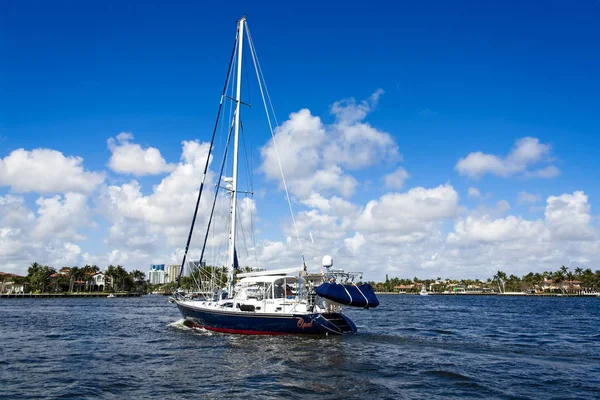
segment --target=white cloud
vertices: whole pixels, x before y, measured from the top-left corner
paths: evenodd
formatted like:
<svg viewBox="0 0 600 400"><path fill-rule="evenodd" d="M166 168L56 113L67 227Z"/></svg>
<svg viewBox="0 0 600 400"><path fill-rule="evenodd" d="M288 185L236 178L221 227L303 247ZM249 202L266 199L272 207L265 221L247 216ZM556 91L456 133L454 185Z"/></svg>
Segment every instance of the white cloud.
<svg viewBox="0 0 600 400"><path fill-rule="evenodd" d="M353 237L344 239L345 246L351 251L355 254L360 248L360 247L366 243L366 239L365 238L361 233L358 232L357 231Z"/></svg>
<svg viewBox="0 0 600 400"><path fill-rule="evenodd" d="M391 173L384 176L384 183L386 188L396 189L400 189L404 186L405 180L409 178L410 176L405 169L400 167L395 171Z"/></svg>
<svg viewBox="0 0 600 400"><path fill-rule="evenodd" d="M119 258L129 257L129 263L150 261L162 254L162 262L174 261L181 262L182 252L181 248L185 245L206 160L209 144L192 141L183 141L181 160L173 171L154 186L152 192L145 195L139 182L134 180L125 184L104 187L98 207L110 224L107 244L119 251ZM223 235L227 229L229 221L229 199L222 192L218 199L212 224L213 230L208 238L209 252L205 254L205 260L209 263L225 264L225 259ZM192 246L188 257L194 258L199 256L214 196L214 185L216 178L210 170L206 180L196 222ZM243 264L247 255L245 248L250 246L250 225L258 221L254 200L239 196L238 201L239 246L238 256Z"/></svg>
<svg viewBox="0 0 600 400"><path fill-rule="evenodd" d="M502 177L506 177L518 175L529 178L552 178L559 174L559 169L552 165L533 171L527 170L532 166L542 161L550 161L551 145L539 143L539 139L530 137L525 137L517 140L514 146L508 155L504 158L481 152L473 152L458 161L455 168L461 175L467 175L468 177L477 179L489 173Z"/></svg>
<svg viewBox="0 0 600 400"><path fill-rule="evenodd" d="M78 233L77 228L90 224L90 217L88 213L85 196L77 193L68 193L64 196L56 196L48 198L41 197L37 201L37 216L27 205L23 197L10 195L0 197L0 268L4 271L24 274L31 263L35 261L57 267L76 264L82 260L82 252L79 246L71 241L82 239L82 235Z"/></svg>
<svg viewBox="0 0 600 400"><path fill-rule="evenodd" d="M405 193L387 193L378 200L373 200L368 203L356 222L357 228L367 231L390 232L400 235L417 231L422 231L426 229L428 224L455 217L458 211L458 194L451 185L447 184L431 189L420 187L414 188Z"/></svg>
<svg viewBox="0 0 600 400"><path fill-rule="evenodd" d="M328 199L322 196L317 193L313 192L307 199L301 200L303 201L301 202L310 207L319 209L326 212L330 210L330 203Z"/></svg>
<svg viewBox="0 0 600 400"><path fill-rule="evenodd" d="M36 225L32 232L32 235L39 238L44 238L51 237L70 240L82 240L85 238L76 231L80 227L90 225L90 212L87 204L87 200L86 196L76 193L68 193L63 196L58 195L48 198L39 198L36 202L39 207L38 210L39 217Z"/></svg>
<svg viewBox="0 0 600 400"><path fill-rule="evenodd" d="M335 102L334 103L331 108L331 112L335 115L340 122L345 125L351 125L356 122L362 121L377 105L379 99L385 92L381 89L377 89L367 100L363 100L358 105L353 97Z"/></svg>
<svg viewBox="0 0 600 400"><path fill-rule="evenodd" d="M554 178L560 175L560 172L558 168L552 165L533 171L527 171L522 175L527 178L536 178L549 179Z"/></svg>
<svg viewBox="0 0 600 400"><path fill-rule="evenodd" d="M534 204L540 201L541 199L540 195L530 193L523 191L522 191L518 193L518 198L517 202L521 205L526 204Z"/></svg>
<svg viewBox="0 0 600 400"><path fill-rule="evenodd" d="M275 132L275 139L283 171L291 192L298 196L303 200L309 198L314 191L323 195L338 194L350 198L359 182L345 171L366 168L382 162L391 161L399 159L398 148L393 138L387 133L378 130L363 121L367 114L373 110L383 91L379 90L368 99L357 104L354 99L347 99L334 103L331 110L337 119L332 125L324 125L320 118L312 115L309 110L304 109L292 114ZM272 140L261 148L262 162L261 168L269 180L281 181L281 175L274 144Z"/></svg>
<svg viewBox="0 0 600 400"><path fill-rule="evenodd" d="M289 180L290 186L290 190L303 198L315 192L327 193L330 192L338 193L345 197L349 197L353 194L355 189L358 184L357 180L353 177L344 173L342 169L337 165L333 165L316 171L315 173L308 177Z"/></svg>
<svg viewBox="0 0 600 400"><path fill-rule="evenodd" d="M528 221L521 218L522 217L509 216L505 218L493 219L488 215L484 215L480 217L470 215L455 224L454 231L449 234L448 239L449 242L464 243L482 242L491 243L497 243L506 241L523 240L535 236L540 237L545 234L543 222L539 221Z"/></svg>
<svg viewBox="0 0 600 400"><path fill-rule="evenodd" d="M483 273L490 275L494 270L503 269L518 275L533 271L553 269L576 258L582 262L600 261L594 253L600 246L595 229L590 225L591 219L587 197L583 192L578 191L571 194L563 194L559 196L551 196L547 199L544 219L529 220L512 215L502 218L494 218L490 215L473 213L457 221L452 232L447 235L448 247L455 246L463 263L479 267Z"/></svg>
<svg viewBox="0 0 600 400"><path fill-rule="evenodd" d="M587 195L581 191L577 191L572 194L563 194L559 196L548 196L545 214L546 221L547 221L553 237L560 240L590 240L595 236L594 231L590 225L591 219L590 212L590 207Z"/></svg>
<svg viewBox="0 0 600 400"><path fill-rule="evenodd" d="M523 218L511 215L504 218L492 218L489 213L474 212L464 218L457 221L454 230L447 236L450 242L464 243L481 242L527 241L539 243L555 243L552 245L560 245L560 241L569 240L575 241L588 240L594 238L594 231L590 225L591 219L587 197L583 192L579 191L570 194L563 194L559 196L549 196L546 203L545 218L531 221ZM501 208L507 210L506 205Z"/></svg>
<svg viewBox="0 0 600 400"><path fill-rule="evenodd" d="M89 193L104 181L104 174L100 173L85 171L83 167L83 159L79 157L66 157L59 151L48 149L36 149L29 151L22 149L12 151L5 159L0 159L0 186L10 186L12 192L19 193L35 192L40 193L63 193L70 192Z"/></svg>
<svg viewBox="0 0 600 400"><path fill-rule="evenodd" d="M118 173L130 174L138 176L158 174L171 171L176 167L172 164L168 164L161 155L160 151L154 147L142 148L140 145L129 142L134 138L132 134L123 132L116 136L116 138L109 138L106 142L112 154L108 164L109 168Z"/></svg>
<svg viewBox="0 0 600 400"><path fill-rule="evenodd" d="M469 188L468 189L468 195L469 197L478 198L482 198L482 196L478 188L471 187Z"/></svg>

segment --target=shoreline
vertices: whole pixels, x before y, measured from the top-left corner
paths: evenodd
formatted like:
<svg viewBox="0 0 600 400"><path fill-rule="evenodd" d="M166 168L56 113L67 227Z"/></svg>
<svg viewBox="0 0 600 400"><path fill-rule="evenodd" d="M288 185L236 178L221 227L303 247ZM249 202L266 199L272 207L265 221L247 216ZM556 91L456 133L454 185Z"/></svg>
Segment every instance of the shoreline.
<svg viewBox="0 0 600 400"><path fill-rule="evenodd" d="M141 297L142 294L138 293L129 293L123 292L119 293L101 293L95 292L97 293L44 293L36 294L30 293L20 294L0 294L0 298L64 298L68 298L72 297L76 298L95 297L107 297L111 294L116 298L129 297Z"/></svg>
<svg viewBox="0 0 600 400"><path fill-rule="evenodd" d="M513 297L557 297L555 298L565 297L600 298L600 293L578 294L566 294L544 293L535 294L519 293L428 293L428 296L490 296ZM38 294L28 293L20 294L0 294L0 299L31 298L87 298L108 297L111 293L43 293ZM377 295L412 296L419 296L419 293L376 292L374 293ZM116 298L140 297L144 294L138 293L112 293L112 295Z"/></svg>
<svg viewBox="0 0 600 400"><path fill-rule="evenodd" d="M534 294L522 293L428 293L427 296L490 296L513 297L559 297L587 297L591 298L600 297L600 293L580 294L568 294L546 293L538 293ZM406 295L408 296L421 295L418 293L408 293L386 292L375 292L376 295L397 295L402 296Z"/></svg>

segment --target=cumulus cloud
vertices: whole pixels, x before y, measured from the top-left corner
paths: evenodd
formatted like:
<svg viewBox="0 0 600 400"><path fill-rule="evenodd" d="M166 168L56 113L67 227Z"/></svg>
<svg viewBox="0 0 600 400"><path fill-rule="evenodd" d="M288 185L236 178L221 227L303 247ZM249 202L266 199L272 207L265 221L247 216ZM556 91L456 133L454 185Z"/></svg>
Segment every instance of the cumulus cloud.
<svg viewBox="0 0 600 400"><path fill-rule="evenodd" d="M443 226L446 221L452 221L458 213L458 195L451 185L446 184L433 188L416 187L404 193L388 193L361 206L335 196L330 198L313 196L310 200L317 208L298 213L297 222L300 238L305 243L304 250L309 266L314 268L320 264L321 258L324 254L330 254L337 260L336 265L347 270L363 271L367 278L379 279L387 273L396 275L417 273L414 269L440 268L445 263L444 259L435 262L434 253L440 251ZM280 264L293 265L300 251L295 242L280 241L278 248L281 252ZM291 225L285 231L287 235L294 235ZM314 239L314 244L309 242L309 232Z"/></svg>
<svg viewBox="0 0 600 400"><path fill-rule="evenodd" d="M583 192L577 191L573 193L547 197L544 219L527 220L522 217L512 215L502 218L495 218L488 214L473 213L456 221L453 231L447 235L448 246L456 246L461 251L463 259L481 267L483 272L490 273L496 269L508 269L511 273L520 274L547 269L553 269L570 259L577 258L581 260L599 259L593 254L600 246L595 229L591 225L590 208L587 197Z"/></svg>
<svg viewBox="0 0 600 400"><path fill-rule="evenodd" d="M98 207L110 224L107 243L119 251L119 258L129 257L129 262L141 262L141 260L151 260L154 255L162 254L162 263L166 260L181 262L182 253L181 248L185 245L208 152L209 144L195 141L183 141L181 159L173 171L161 180L149 194L145 194L141 185L136 179L121 185L107 186L103 188ZM211 230L207 244L214 259L204 258L209 263L225 264L223 234L227 231L229 222L229 198L220 191ZM216 178L210 170L206 180L196 222L194 239L189 257L199 257L214 195L214 185ZM251 224L257 222L255 202L251 199L240 196L238 200L238 219L240 247L237 252L241 262L246 262L241 258L249 255L240 248L249 246ZM165 255L168 248L171 256Z"/></svg>
<svg viewBox="0 0 600 400"><path fill-rule="evenodd" d="M380 97L384 94L383 89L378 89L366 100L364 100L357 104L355 98L350 98L334 102L334 103L331 107L331 111L336 117L339 122L345 125L351 125L357 122L364 120L367 115L376 107Z"/></svg>
<svg viewBox="0 0 600 400"><path fill-rule="evenodd" d="M393 232L400 235L425 229L429 223L455 217L458 211L458 194L451 185L447 184L431 189L420 187L414 188L405 193L390 193L383 195L380 199L370 201L356 222L356 226L361 230Z"/></svg>
<svg viewBox="0 0 600 400"><path fill-rule="evenodd" d="M63 196L56 195L52 197L46 198L41 197L36 202L39 216L36 225L32 231L32 235L39 238L44 238L51 237L72 240L82 240L86 238L76 231L80 227L88 225L91 217L86 196L76 193L68 193Z"/></svg>
<svg viewBox="0 0 600 400"><path fill-rule="evenodd" d="M64 193L68 192L89 193L104 181L104 174L84 170L82 157L66 157L59 151L48 149L36 149L29 151L22 149L12 151L5 159L0 159L0 186L10 186L12 193L25 193L34 192L43 194L52 193Z"/></svg>
<svg viewBox="0 0 600 400"><path fill-rule="evenodd" d="M116 136L116 138L108 138L107 143L108 147L112 153L108 165L110 169L118 173L131 174L136 176L153 175L172 171L175 166L166 162L159 150L153 147L142 148L139 144L132 143L134 136L130 133L123 132Z"/></svg>
<svg viewBox="0 0 600 400"><path fill-rule="evenodd" d="M448 236L448 241L457 243L488 242L519 241L525 240L539 243L542 242L560 244L559 241L567 240L578 241L591 239L595 236L591 223L590 208L587 197L582 191L577 191L571 194L563 194L559 196L549 196L546 202L545 219L529 220L511 215L504 218L493 218L490 214L474 212L456 222L454 229Z"/></svg>
<svg viewBox="0 0 600 400"><path fill-rule="evenodd" d="M313 210L300 212L297 216L299 232L309 266L317 267L323 254L333 255L338 267L365 272L366 279L381 279L387 273L397 276L410 277L415 276L474 277L485 278L492 275L499 269L516 274L554 269L571 259L590 266L599 261L600 242L592 223L587 196L582 191L547 197L545 218L531 219L509 214L511 206L503 199L490 208L480 207L469 210L459 205L457 192L448 184L432 188L414 188L404 193L387 193L361 207L345 200L346 204L334 213L333 198L312 196L310 200L315 206ZM294 265L300 250L294 241L271 242L271 246L281 251L279 264ZM290 225L286 231L286 235L294 235ZM309 242L309 231L314 238L314 245Z"/></svg>
<svg viewBox="0 0 600 400"><path fill-rule="evenodd" d="M478 198L482 198L482 196L478 188L471 187L469 188L468 189L468 195L469 197Z"/></svg>
<svg viewBox="0 0 600 400"><path fill-rule="evenodd" d="M409 178L410 176L404 168L400 167L395 171L391 173L384 176L384 183L386 188L395 189L400 189L404 186L405 180Z"/></svg>
<svg viewBox="0 0 600 400"><path fill-rule="evenodd" d="M518 198L517 202L519 205L530 204L534 204L540 201L542 199L539 195L526 192L527 191L522 191L518 193Z"/></svg>
<svg viewBox="0 0 600 400"><path fill-rule="evenodd" d="M527 239L533 235L540 237L545 233L542 221L527 221L520 217L510 216L505 218L493 219L487 214L480 217L471 215L459 221L455 224L454 231L448 235L448 241L452 243L471 243L475 242L496 243L508 241Z"/></svg>
<svg viewBox="0 0 600 400"><path fill-rule="evenodd" d="M528 178L553 178L559 174L558 168L552 165L536 170L530 170L531 167L542 161L549 161L549 157L551 152L551 145L540 143L539 139L530 137L525 137L517 140L515 144L507 156L503 158L498 156L481 152L473 152L458 161L455 168L461 175L465 175L471 178L477 179L487 174L493 174L501 177L520 176Z"/></svg>
<svg viewBox="0 0 600 400"><path fill-rule="evenodd" d="M572 194L563 194L559 196L552 196L548 197L546 206L545 217L551 231L553 237L558 240L591 240L594 236L594 231L590 225L591 220L590 209L587 195L581 191L577 191Z"/></svg>
<svg viewBox="0 0 600 400"><path fill-rule="evenodd" d="M357 232L356 232L354 236L349 238L344 239L345 246L351 251L355 254L360 248L360 247L366 243L366 239L365 238L361 233Z"/></svg>
<svg viewBox="0 0 600 400"><path fill-rule="evenodd" d="M7 272L24 273L29 265L35 261L45 264L57 266L72 265L81 261L82 252L79 246L72 242L84 239L77 229L90 225L91 219L84 195L77 193L68 193L63 196L41 197L37 200L37 213L29 207L23 197L11 195L0 196L0 257L2 270Z"/></svg>
<svg viewBox="0 0 600 400"><path fill-rule="evenodd" d="M324 124L319 117L313 116L307 108L292 114L275 132L276 149L272 139L261 148L262 162L261 168L269 180L281 181L281 175L277 157L278 152L284 174L291 191L302 199L308 199L314 191L324 195L339 194L347 198L353 194L358 183L356 179L345 171L366 168L382 162L395 160L399 158L398 148L393 138L387 133L380 131L362 120L374 109L383 91L378 90L366 100L357 103L353 98L335 102L330 109L335 118L335 123L328 125Z"/></svg>

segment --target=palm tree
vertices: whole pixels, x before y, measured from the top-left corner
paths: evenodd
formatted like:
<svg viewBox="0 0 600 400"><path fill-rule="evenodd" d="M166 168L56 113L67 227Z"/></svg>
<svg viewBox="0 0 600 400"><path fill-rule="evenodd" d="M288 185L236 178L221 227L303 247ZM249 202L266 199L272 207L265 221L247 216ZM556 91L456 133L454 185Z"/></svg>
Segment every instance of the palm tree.
<svg viewBox="0 0 600 400"><path fill-rule="evenodd" d="M122 265L117 265L115 268L116 275L117 281L117 289L124 290L129 290L132 284L132 282L128 273L124 268Z"/></svg>
<svg viewBox="0 0 600 400"><path fill-rule="evenodd" d="M502 293L504 292L504 287L507 276L503 271L498 271L496 275L495 274L493 280L497 282L499 292ZM500 286L500 285L502 285L502 290Z"/></svg>
<svg viewBox="0 0 600 400"><path fill-rule="evenodd" d="M565 276L561 267L561 269L554 273L553 276L553 282L557 284L562 293L564 290L562 283L564 282L565 278Z"/></svg>
<svg viewBox="0 0 600 400"><path fill-rule="evenodd" d="M74 292L73 291L75 285L75 282L79 280L81 274L81 270L79 267L75 266L71 268L70 268L69 272L70 292Z"/></svg>
<svg viewBox="0 0 600 400"><path fill-rule="evenodd" d="M544 275L539 273L535 273L534 276L534 283L538 290L541 291L542 288L545 281L545 279Z"/></svg>
<svg viewBox="0 0 600 400"><path fill-rule="evenodd" d="M107 286L110 279L110 284L112 292L113 291L115 291L115 287L114 282L115 284L115 278L117 277L118 273L117 267L111 264L107 269L105 272L105 291Z"/></svg>
<svg viewBox="0 0 600 400"><path fill-rule="evenodd" d="M28 279L31 285L33 290L40 290L41 283L39 279L39 274L42 267L39 263L35 262L31 264L31 265L28 269Z"/></svg>
<svg viewBox="0 0 600 400"><path fill-rule="evenodd" d="M569 286L568 287L570 293L572 290L572 283L574 276L574 274L570 271L566 274L566 278L567 278L569 282Z"/></svg>
<svg viewBox="0 0 600 400"><path fill-rule="evenodd" d="M143 285L146 278L144 273L138 270L134 270L129 273L130 278L133 282L137 291L139 291L141 286Z"/></svg>

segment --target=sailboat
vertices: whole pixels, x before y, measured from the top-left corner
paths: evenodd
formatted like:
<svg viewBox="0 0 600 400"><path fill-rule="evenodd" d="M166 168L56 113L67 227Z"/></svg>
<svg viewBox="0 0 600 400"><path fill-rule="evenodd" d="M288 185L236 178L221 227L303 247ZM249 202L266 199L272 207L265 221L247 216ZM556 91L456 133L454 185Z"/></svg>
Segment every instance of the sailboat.
<svg viewBox="0 0 600 400"><path fill-rule="evenodd" d="M245 16L237 22L237 32L217 117L218 122L224 100L232 100L236 106L227 143L233 130L233 162L232 177L225 178L225 188L231 200L227 256L227 283L221 287L212 289L213 296L208 298L191 298L179 289L169 301L176 304L184 318L186 326L202 328L212 331L239 334L276 335L281 334L336 334L341 335L354 333L358 330L352 320L342 312L344 306L367 308L377 307L379 302L371 286L360 282L361 274L333 268L333 258L327 255L323 256L321 273L309 273L303 256L301 266L274 270L257 270L246 272L239 272L236 248L236 215L238 187L238 144L240 127L242 64L244 37L246 37L259 83L260 92L266 111L270 130L275 140L265 98L264 81ZM208 159L212 151L217 124L216 123L202 179L178 280L180 286L208 167ZM237 73L235 98L226 95L236 54L237 66L233 72ZM196 264L202 266L208 232L208 228L200 259ZM221 183L221 175L219 175L215 193L216 197ZM285 189L291 212L291 202L283 179ZM209 226L213 218L210 214ZM226 158L226 149L223 164Z"/></svg>

